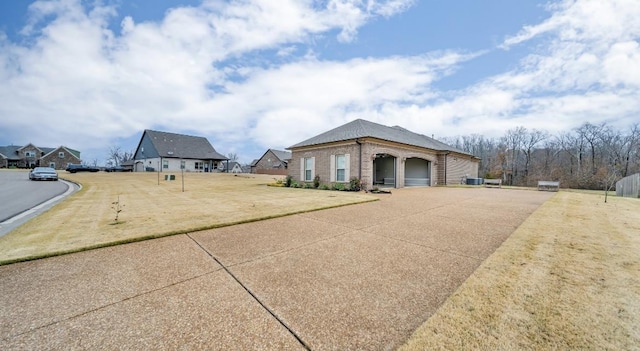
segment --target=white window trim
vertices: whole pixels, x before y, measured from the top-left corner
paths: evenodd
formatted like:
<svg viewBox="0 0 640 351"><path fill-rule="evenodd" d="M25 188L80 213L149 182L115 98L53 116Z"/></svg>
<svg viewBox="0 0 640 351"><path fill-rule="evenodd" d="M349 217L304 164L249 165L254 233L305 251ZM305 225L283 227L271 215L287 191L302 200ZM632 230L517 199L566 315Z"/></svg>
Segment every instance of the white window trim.
<svg viewBox="0 0 640 351"><path fill-rule="evenodd" d="M330 182L335 182L346 183L350 181L350 154L339 154L335 155L330 155ZM344 156L345 169L344 167L345 172L344 181L337 181L337 156Z"/></svg>
<svg viewBox="0 0 640 351"><path fill-rule="evenodd" d="M308 182L313 180L315 173L315 157L310 157L304 158L304 157L300 159L301 165L300 179L304 182ZM306 159L311 159L310 175L310 179L306 180Z"/></svg>
<svg viewBox="0 0 640 351"><path fill-rule="evenodd" d="M54 168L55 170L56 166L56 163L54 162L50 162L49 165L50 168Z"/></svg>
<svg viewBox="0 0 640 351"><path fill-rule="evenodd" d="M64 152L59 152L58 155L58 157L63 159L65 156Z"/></svg>

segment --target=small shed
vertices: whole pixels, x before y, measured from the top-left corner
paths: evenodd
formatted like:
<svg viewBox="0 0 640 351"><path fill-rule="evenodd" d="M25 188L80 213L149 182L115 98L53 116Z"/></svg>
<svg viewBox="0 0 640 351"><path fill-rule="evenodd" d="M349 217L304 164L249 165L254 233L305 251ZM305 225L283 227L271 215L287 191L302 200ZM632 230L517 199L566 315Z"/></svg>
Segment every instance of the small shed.
<svg viewBox="0 0 640 351"><path fill-rule="evenodd" d="M616 183L616 196L623 197L640 198L640 173L637 173L630 176L625 177Z"/></svg>

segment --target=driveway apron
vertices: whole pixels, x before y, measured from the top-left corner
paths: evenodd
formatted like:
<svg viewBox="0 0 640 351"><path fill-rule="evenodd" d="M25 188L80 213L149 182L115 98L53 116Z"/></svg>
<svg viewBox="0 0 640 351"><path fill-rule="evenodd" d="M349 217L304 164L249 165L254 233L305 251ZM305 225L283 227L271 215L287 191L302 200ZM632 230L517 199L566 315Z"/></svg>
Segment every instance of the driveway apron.
<svg viewBox="0 0 640 351"><path fill-rule="evenodd" d="M553 194L544 192L500 189L415 188L394 190L392 195L379 195L380 201L313 212L96 250L0 267L0 349L131 349L356 350L389 350L401 345L494 250L534 211Z"/></svg>

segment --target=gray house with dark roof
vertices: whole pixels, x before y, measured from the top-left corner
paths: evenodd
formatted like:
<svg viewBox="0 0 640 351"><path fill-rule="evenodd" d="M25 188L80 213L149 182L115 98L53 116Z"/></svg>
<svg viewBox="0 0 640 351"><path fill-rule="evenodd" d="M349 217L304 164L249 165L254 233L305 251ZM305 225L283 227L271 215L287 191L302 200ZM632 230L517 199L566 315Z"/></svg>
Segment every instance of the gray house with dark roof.
<svg viewBox="0 0 640 351"><path fill-rule="evenodd" d="M287 175L288 164L291 158L291 153L292 152L272 149L268 149L259 159L253 161L251 165L251 173L279 175Z"/></svg>
<svg viewBox="0 0 640 351"><path fill-rule="evenodd" d="M221 163L229 159L216 151L206 138L202 137L194 136L150 130L145 130L141 138L134 155L134 171L150 171L159 170L163 172L168 171L173 172L183 170L193 172L212 172L220 167Z"/></svg>
<svg viewBox="0 0 640 351"><path fill-rule="evenodd" d="M40 166L49 167L60 170L65 169L68 163L81 163L80 155L80 151L75 150L64 146L60 146L56 148L46 147L39 147L30 143L23 146L9 145L11 146L0 146L0 168L7 168L11 167L20 168L31 168Z"/></svg>
<svg viewBox="0 0 640 351"><path fill-rule="evenodd" d="M299 182L311 182L317 174L321 183L348 183L352 177L359 178L364 189L379 187L429 186L436 185L459 184L463 177L477 177L479 161L477 157L427 136L413 132L398 126L390 127L360 119L358 119L286 148L293 152L289 166L289 175Z"/></svg>

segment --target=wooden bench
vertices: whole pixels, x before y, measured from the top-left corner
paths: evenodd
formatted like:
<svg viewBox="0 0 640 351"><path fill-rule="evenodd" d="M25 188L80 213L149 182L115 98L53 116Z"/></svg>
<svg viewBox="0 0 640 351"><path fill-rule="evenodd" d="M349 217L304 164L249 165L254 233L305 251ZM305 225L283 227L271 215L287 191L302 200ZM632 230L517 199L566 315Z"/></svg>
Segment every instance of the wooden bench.
<svg viewBox="0 0 640 351"><path fill-rule="evenodd" d="M494 186L501 188L502 180L503 179L486 179L485 177L484 182L485 187Z"/></svg>
<svg viewBox="0 0 640 351"><path fill-rule="evenodd" d="M538 191L559 191L559 187L560 185L559 181L538 181Z"/></svg>

